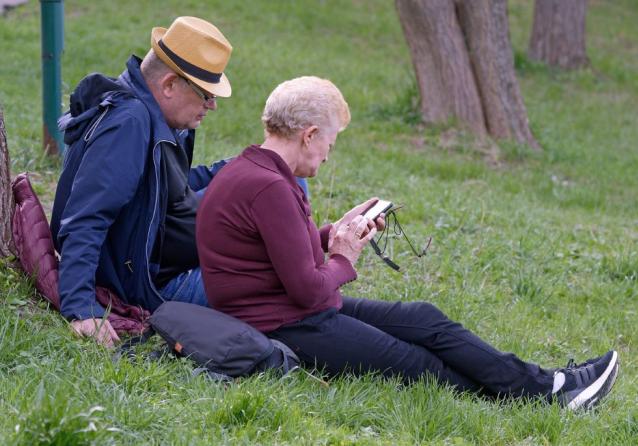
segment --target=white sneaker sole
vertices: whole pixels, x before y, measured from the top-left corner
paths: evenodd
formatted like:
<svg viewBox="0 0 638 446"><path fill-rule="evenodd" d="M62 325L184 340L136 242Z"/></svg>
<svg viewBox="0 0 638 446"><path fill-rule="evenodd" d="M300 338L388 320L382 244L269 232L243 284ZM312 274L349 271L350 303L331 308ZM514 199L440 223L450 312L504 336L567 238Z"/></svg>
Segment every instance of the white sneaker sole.
<svg viewBox="0 0 638 446"><path fill-rule="evenodd" d="M571 401L569 402L567 407L570 409L575 409L585 404L586 404L588 408L592 407L599 399L601 395L598 394L608 381L607 391L610 390L617 375L618 370L617 363L618 356L616 351L614 351L611 359L607 367L601 376L593 383L579 394Z"/></svg>

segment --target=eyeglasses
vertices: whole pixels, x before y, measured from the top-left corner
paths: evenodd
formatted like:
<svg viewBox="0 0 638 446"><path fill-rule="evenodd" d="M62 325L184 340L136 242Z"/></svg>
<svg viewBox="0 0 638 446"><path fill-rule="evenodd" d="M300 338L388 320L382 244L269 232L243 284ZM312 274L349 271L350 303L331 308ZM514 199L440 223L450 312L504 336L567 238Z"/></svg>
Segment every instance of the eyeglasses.
<svg viewBox="0 0 638 446"><path fill-rule="evenodd" d="M196 94L207 104L215 101L216 100L216 96L214 95L210 95L190 80L184 77L182 77Z"/></svg>
<svg viewBox="0 0 638 446"><path fill-rule="evenodd" d="M389 235L389 227L392 223L394 235L398 236L403 236L414 254L418 257L422 257L426 255L432 241L432 237L429 237L426 245L421 252L417 251L399 223L396 213L396 211L403 206L398 206L386 212L386 227L376 240L372 239L370 243L376 255L378 255L388 266L397 271L400 271L400 266L390 259L385 253L387 247ZM383 248L379 248L379 244L383 239Z"/></svg>

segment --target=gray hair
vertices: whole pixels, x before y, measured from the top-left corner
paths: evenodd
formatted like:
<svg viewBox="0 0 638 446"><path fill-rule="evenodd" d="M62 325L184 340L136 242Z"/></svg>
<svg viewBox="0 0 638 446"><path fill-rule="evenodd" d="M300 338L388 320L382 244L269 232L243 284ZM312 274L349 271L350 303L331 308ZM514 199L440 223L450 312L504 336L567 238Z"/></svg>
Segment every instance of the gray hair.
<svg viewBox="0 0 638 446"><path fill-rule="evenodd" d="M347 104L341 92L331 81L313 76L305 76L283 82L276 87L267 99L261 119L266 133L284 137L290 137L296 132L307 128L313 125L320 127L336 124L340 131L344 130L350 122L350 112Z"/></svg>
<svg viewBox="0 0 638 446"><path fill-rule="evenodd" d="M160 59L151 48L142 61L140 67L140 69L148 85L154 84L161 78L168 73L175 72Z"/></svg>

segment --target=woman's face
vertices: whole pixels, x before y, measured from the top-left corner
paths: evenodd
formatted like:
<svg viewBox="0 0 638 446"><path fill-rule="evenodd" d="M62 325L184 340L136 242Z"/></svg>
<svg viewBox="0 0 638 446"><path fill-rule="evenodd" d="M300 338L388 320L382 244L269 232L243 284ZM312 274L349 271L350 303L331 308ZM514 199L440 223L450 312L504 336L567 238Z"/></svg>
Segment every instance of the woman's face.
<svg viewBox="0 0 638 446"><path fill-rule="evenodd" d="M338 130L337 126L331 125L320 128L313 126L303 132L302 137L306 143L302 145L300 158L295 171L295 175L303 178L316 176L320 166L323 162L327 161L329 154L335 143L338 134Z"/></svg>

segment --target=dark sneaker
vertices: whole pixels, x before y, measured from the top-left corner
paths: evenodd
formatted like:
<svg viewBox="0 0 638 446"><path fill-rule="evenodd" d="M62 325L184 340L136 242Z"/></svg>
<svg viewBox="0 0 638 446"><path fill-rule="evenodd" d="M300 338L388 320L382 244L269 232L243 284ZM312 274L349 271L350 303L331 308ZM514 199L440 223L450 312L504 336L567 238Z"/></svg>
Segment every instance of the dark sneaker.
<svg viewBox="0 0 638 446"><path fill-rule="evenodd" d="M618 355L616 351L610 351L602 356L585 362L581 364L575 365L571 360L566 368L558 369L555 373L555 380L557 375L562 373L564 376L564 384L554 394L554 396L560 404L570 409L584 408L589 409L599 402L612 388L618 372Z"/></svg>
<svg viewBox="0 0 638 446"><path fill-rule="evenodd" d="M573 358L568 360L568 364L564 367L568 369L580 368L588 365L593 364L604 359L604 358L608 353L605 354L594 358L587 359L586 361L585 361L581 363L576 363Z"/></svg>

